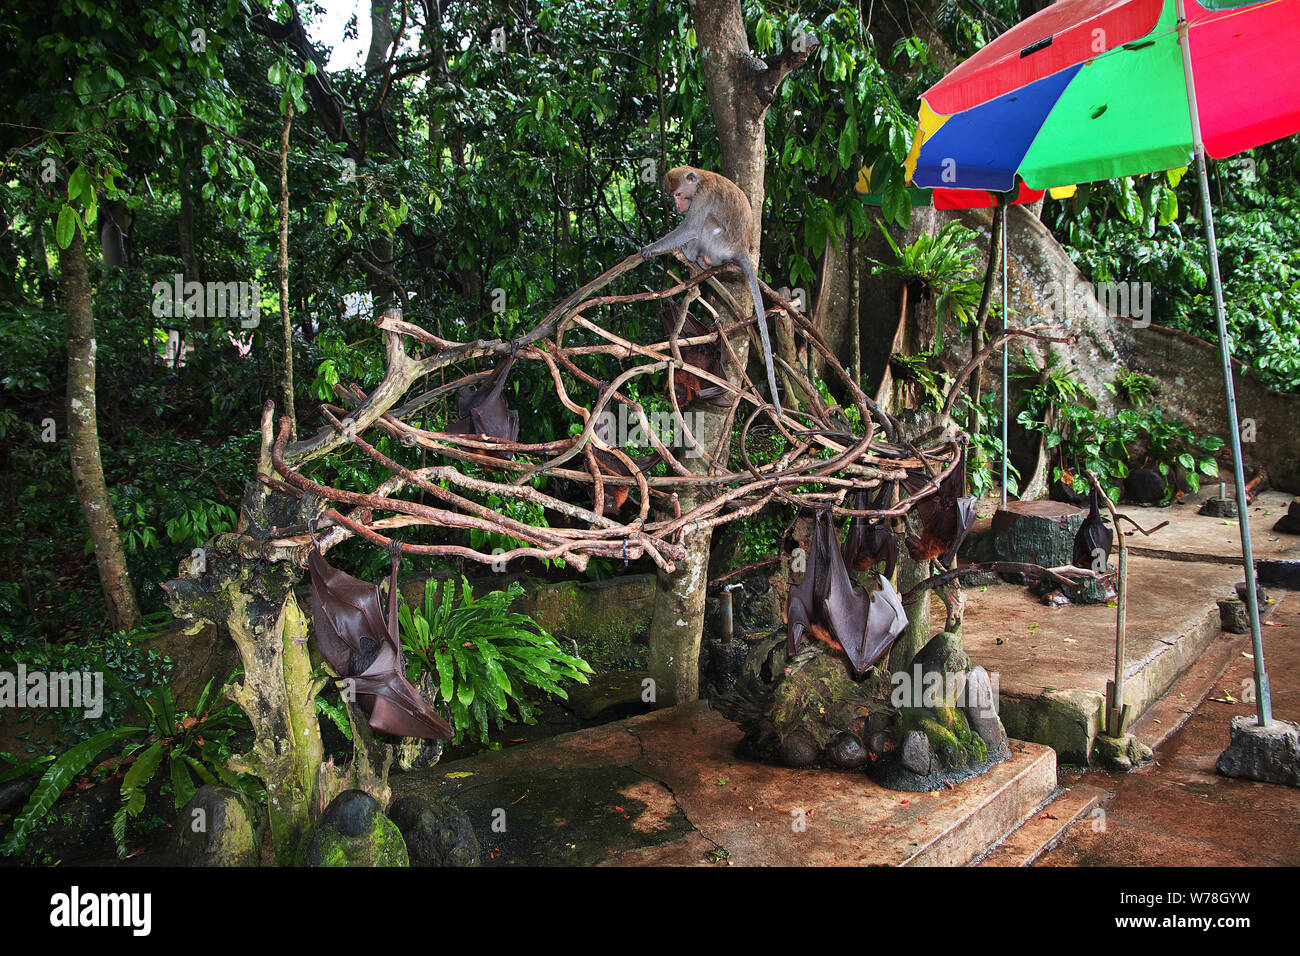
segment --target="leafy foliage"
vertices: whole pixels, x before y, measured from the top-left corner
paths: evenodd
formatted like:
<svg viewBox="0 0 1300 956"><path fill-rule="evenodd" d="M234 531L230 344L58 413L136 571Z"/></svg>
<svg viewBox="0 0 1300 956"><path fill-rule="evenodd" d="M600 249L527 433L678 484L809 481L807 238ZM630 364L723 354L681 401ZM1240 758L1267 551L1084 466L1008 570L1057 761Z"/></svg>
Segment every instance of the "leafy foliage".
<svg viewBox="0 0 1300 956"><path fill-rule="evenodd" d="M120 791L120 805L113 818L112 829L119 856L126 856L127 824L144 810L148 788L165 761L168 768L167 782L175 809L180 810L194 794L199 784L224 784L261 801L261 785L255 778L228 770L226 764L231 755L231 743L236 736L250 731L246 716L232 703L215 710L210 705L211 680L205 687L192 713L176 711L169 686L153 687L146 696L136 696L115 679L111 682L125 694L146 722L143 726L126 726L104 731L71 747L51 763L16 819L2 851L8 854L18 853L64 790L108 748L136 737L143 739L127 745L120 757L102 763L96 770L110 771L126 764Z"/></svg>
<svg viewBox="0 0 1300 956"><path fill-rule="evenodd" d="M1300 230L1300 187L1295 172L1300 155L1300 143L1293 137L1215 164L1210 175L1230 343L1234 355L1251 365L1266 383L1281 390L1300 391ZM1043 215L1091 281L1151 281L1153 285L1152 321L1184 330L1211 341L1217 341L1212 292L1208 280L1208 255L1199 208L1199 182L1195 170L1172 170L1162 174L1084 185L1071 203L1048 203Z"/></svg>
<svg viewBox="0 0 1300 956"><path fill-rule="evenodd" d="M475 599L468 580L461 577L459 599L451 581L439 588L437 580L427 580L423 610L403 604L398 612L403 644L408 660L408 678L417 682L423 673L436 674L439 698L449 703L458 742L466 733L485 744L491 720L499 730L513 718L511 706L524 723L536 723L535 710L527 695L538 689L568 699L563 684L572 680L585 684L592 670L586 662L563 651L556 640L527 615L511 612L508 607L524 592L521 584L512 581L506 590L494 590Z"/></svg>
<svg viewBox="0 0 1300 956"><path fill-rule="evenodd" d="M1176 494L1180 482L1193 492L1199 489L1200 476L1216 477L1219 469L1213 454L1224 442L1214 435L1198 436L1186 424L1167 416L1155 405L1141 406L1102 414L1055 350L1043 370L1036 370L1026 351L1026 365L1012 374L1031 383L1024 389L1018 423L1043 434L1045 446L1053 456L1052 478L1065 481L1078 493L1086 488L1083 470L1094 472L1112 500L1119 501L1123 480L1134 467L1153 466L1166 481L1165 500ZM1142 377L1128 374L1119 377L1115 393L1127 393L1133 401L1142 401L1150 397L1150 382Z"/></svg>

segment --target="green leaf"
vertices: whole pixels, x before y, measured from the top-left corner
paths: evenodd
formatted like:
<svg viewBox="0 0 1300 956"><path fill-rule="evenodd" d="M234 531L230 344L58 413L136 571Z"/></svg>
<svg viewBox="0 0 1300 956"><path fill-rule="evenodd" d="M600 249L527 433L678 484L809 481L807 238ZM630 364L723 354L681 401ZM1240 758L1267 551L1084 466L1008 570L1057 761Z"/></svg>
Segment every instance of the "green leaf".
<svg viewBox="0 0 1300 956"><path fill-rule="evenodd" d="M74 237L74 231L79 226L77 214L70 205L65 204L61 207L58 217L56 227L56 240L60 248L67 249L70 245Z"/></svg>
<svg viewBox="0 0 1300 956"><path fill-rule="evenodd" d="M185 806L193 796L197 789L187 768L184 758L174 755L169 761L169 774L173 792L174 809L179 810Z"/></svg>
<svg viewBox="0 0 1300 956"><path fill-rule="evenodd" d="M93 193L93 189L88 171L85 166L78 166L69 179L68 188L68 202L74 202L83 194Z"/></svg>
<svg viewBox="0 0 1300 956"><path fill-rule="evenodd" d="M147 732L141 727L123 727L103 732L71 748L53 762L33 791L26 805L14 822L13 829L3 848L4 853L11 854L21 847L28 833L45 815L71 781L105 749L132 736Z"/></svg>

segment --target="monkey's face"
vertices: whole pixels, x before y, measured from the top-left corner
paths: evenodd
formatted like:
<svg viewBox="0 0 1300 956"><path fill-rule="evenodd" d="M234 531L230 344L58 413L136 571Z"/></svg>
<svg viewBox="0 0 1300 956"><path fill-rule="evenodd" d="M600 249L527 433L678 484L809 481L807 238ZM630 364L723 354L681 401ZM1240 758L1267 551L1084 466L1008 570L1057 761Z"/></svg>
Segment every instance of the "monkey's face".
<svg viewBox="0 0 1300 956"><path fill-rule="evenodd" d="M698 185L698 178L692 173L688 171L678 176L679 170L673 170L669 175L667 184L676 208L679 213L684 215L689 208L694 194Z"/></svg>

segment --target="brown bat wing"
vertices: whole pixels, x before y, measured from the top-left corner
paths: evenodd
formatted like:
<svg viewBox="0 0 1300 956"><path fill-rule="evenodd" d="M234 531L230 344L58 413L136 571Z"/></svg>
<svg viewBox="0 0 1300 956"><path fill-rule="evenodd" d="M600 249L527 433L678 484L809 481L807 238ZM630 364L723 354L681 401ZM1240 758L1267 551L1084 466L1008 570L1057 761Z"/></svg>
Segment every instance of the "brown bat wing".
<svg viewBox="0 0 1300 956"><path fill-rule="evenodd" d="M854 588L836 541L833 523L828 518L819 524L818 534L823 540L822 548L826 551L826 566L822 569L825 595L820 607L821 617L827 629L842 646L856 673L861 676L874 661L869 661L871 608L870 596Z"/></svg>
<svg viewBox="0 0 1300 956"><path fill-rule="evenodd" d="M397 736L430 739L452 739L456 732L425 700L405 676L405 663L400 652L390 639L386 639L369 668L354 678L358 701L370 714L369 725L372 729Z"/></svg>
<svg viewBox="0 0 1300 956"><path fill-rule="evenodd" d="M862 655L867 667L874 665L887 651L908 625L906 613L899 596L886 577L878 575L880 587L871 594L871 606L868 633Z"/></svg>
<svg viewBox="0 0 1300 956"><path fill-rule="evenodd" d="M378 587L330 566L316 547L309 554L313 599L313 625L320 653L342 677L354 679L358 703L367 711L371 728L387 733L429 739L452 739L456 731L432 709L405 677L400 641L385 620Z"/></svg>
<svg viewBox="0 0 1300 956"><path fill-rule="evenodd" d="M907 547L914 560L921 561L939 558L945 566L951 566L957 552L974 522L976 499L966 495L966 455L963 447L957 467L939 482L937 492L918 503L914 511L921 527L919 535L908 535ZM928 476L909 475L903 479L903 487L913 493L923 490L931 481Z"/></svg>
<svg viewBox="0 0 1300 956"><path fill-rule="evenodd" d="M491 374L476 388L468 386L459 390L457 394L458 413L462 418L468 416L474 408L483 406L501 397L515 357L511 352L496 366Z"/></svg>
<svg viewBox="0 0 1300 956"><path fill-rule="evenodd" d="M377 586L358 579L330 566L316 547L309 554L309 567L312 587L314 632L321 654L340 675L348 676L353 656L373 654L375 647L382 642L388 630Z"/></svg>
<svg viewBox="0 0 1300 956"><path fill-rule="evenodd" d="M787 654L796 654L805 634L813 624L819 603L816 594L819 576L823 559L819 535L821 514L819 517L808 548L804 577L800 583L790 588L786 614L787 626Z"/></svg>
<svg viewBox="0 0 1300 956"><path fill-rule="evenodd" d="M1114 535L1113 530L1106 524L1099 511L1099 498L1097 490L1092 488L1089 513L1077 532L1073 545L1073 565L1083 568L1092 568L1095 551L1100 549L1108 560L1113 545Z"/></svg>
<svg viewBox="0 0 1300 956"><path fill-rule="evenodd" d="M716 405L726 405L731 402L723 386L709 384L688 372L682 371L675 376L675 380L678 404L684 404L696 398L702 399ZM715 375L721 375L720 347L715 343L680 348L682 358L689 365ZM671 335L676 326L677 318L683 306L669 300L663 303L660 310L661 321L666 335ZM709 334L709 329L687 312L683 321L681 335L688 338Z"/></svg>
<svg viewBox="0 0 1300 956"><path fill-rule="evenodd" d="M486 380L477 388L463 387L457 394L459 420L447 428L448 434L478 434L516 442L519 432L519 421L517 412L509 408L503 391L515 357L512 352L501 361ZM497 457L506 457L503 453L489 452Z"/></svg>
<svg viewBox="0 0 1300 956"><path fill-rule="evenodd" d="M854 570L868 570L883 559L885 563L885 576L892 576L896 563L897 547L894 535L884 519L869 519L855 516L851 520L843 551L845 564ZM870 501L866 490L859 490L855 497L855 510L877 510L888 507L892 486L882 484Z"/></svg>
<svg viewBox="0 0 1300 956"><path fill-rule="evenodd" d="M823 569L827 582L827 598L822 607L822 616L832 634L840 644L858 676L865 674L887 651L907 625L907 617L898 596L887 580L881 578L879 591L868 593L855 588L835 540L835 525L827 518L822 534L831 552Z"/></svg>

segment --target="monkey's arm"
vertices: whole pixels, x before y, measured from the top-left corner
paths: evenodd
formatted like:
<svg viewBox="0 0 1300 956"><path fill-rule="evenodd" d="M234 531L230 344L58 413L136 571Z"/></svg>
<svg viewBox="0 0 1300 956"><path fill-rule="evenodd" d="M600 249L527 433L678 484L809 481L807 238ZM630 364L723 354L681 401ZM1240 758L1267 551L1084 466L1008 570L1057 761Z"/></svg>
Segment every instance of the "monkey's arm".
<svg viewBox="0 0 1300 956"><path fill-rule="evenodd" d="M641 251L642 258L648 259L658 255L684 247L689 242L698 242L700 237L688 219L658 240L647 245Z"/></svg>

